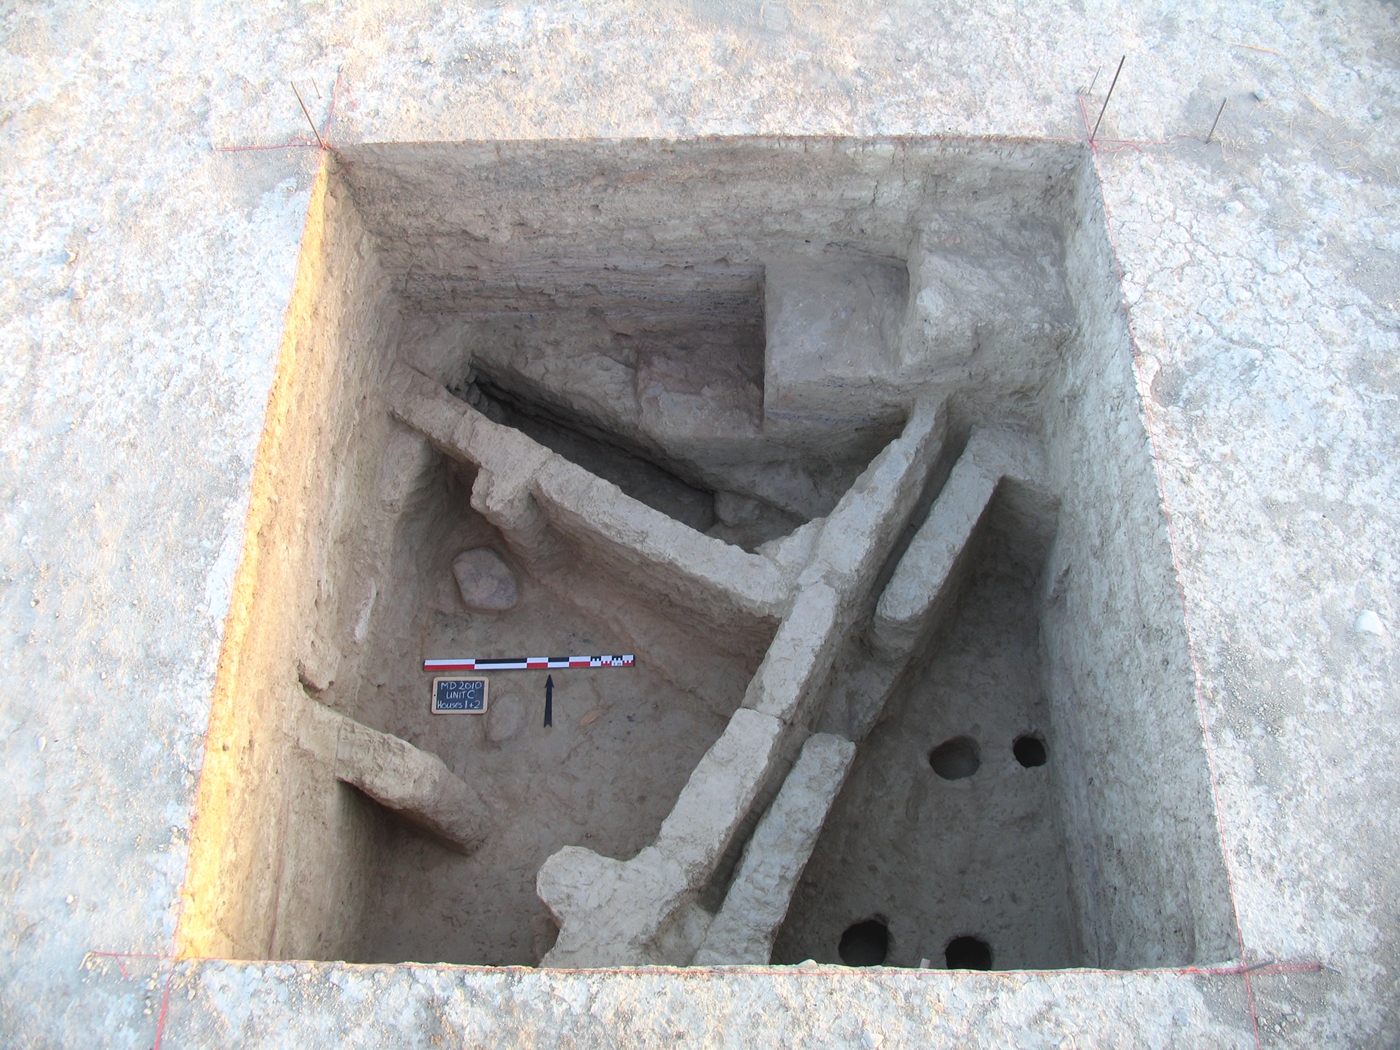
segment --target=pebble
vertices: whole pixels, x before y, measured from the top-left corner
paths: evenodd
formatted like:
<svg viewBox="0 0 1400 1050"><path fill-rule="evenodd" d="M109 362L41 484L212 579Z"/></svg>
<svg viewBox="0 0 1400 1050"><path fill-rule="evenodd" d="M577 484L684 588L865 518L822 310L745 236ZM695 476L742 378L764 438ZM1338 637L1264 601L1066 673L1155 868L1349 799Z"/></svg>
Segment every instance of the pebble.
<svg viewBox="0 0 1400 1050"><path fill-rule="evenodd" d="M512 608L518 600L518 591L514 576L499 556L492 549L483 547L467 551L459 555L453 562L453 571L464 603L471 609L481 611L500 611Z"/></svg>
<svg viewBox="0 0 1400 1050"><path fill-rule="evenodd" d="M1354 627L1357 632L1382 637L1386 634L1385 628L1378 614L1372 610L1365 610L1357 618Z"/></svg>

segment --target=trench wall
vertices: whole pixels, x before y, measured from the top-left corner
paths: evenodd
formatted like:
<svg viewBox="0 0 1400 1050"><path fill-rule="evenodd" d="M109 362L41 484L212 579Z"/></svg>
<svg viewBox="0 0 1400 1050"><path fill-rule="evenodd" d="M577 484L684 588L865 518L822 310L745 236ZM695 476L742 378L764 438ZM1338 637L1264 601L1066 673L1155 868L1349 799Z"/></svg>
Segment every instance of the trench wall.
<svg viewBox="0 0 1400 1050"><path fill-rule="evenodd" d="M837 225L845 248L921 257L910 273L955 289L980 288L1010 317L1020 309L1005 267L1032 256L1024 271L1055 273L1061 265L1042 229L1044 214L1063 225L1065 289L1075 314L1072 327L1055 311L999 331L996 317L961 315L969 296L915 294L898 369L849 388L849 418L878 414L886 398L947 397L973 420L1003 417L1043 429L1051 488L1061 499L1060 529L1042 577L1042 682L1053 707L1050 740L1067 844L1072 903L1086 962L1109 968L1220 960L1231 953L1229 900L1194 694L1194 679L1152 456L1134 383L1129 335L1094 171L1086 159L1062 164L1063 179L1037 168L1067 158L1012 150L973 163L955 146L851 148L835 142L784 144L545 145L538 160L511 147L496 217L473 194L500 168L482 147L404 147L393 164L364 146L355 206L339 177L321 172L308 216L296 286L255 473L244 558L238 573L218 674L179 939L185 954L238 958L363 958L363 907L376 896L388 817L333 776L334 754L311 695L344 711L362 674L373 622L393 589L392 539L415 479L423 476L425 444L390 420L381 396L400 345L400 310L425 313L512 291L515 270L533 274L556 242L577 254L585 277L618 260L588 248L601 235L627 246L623 261L670 282L669 269L730 248L748 264ZM715 177L689 182L682 196L698 222L635 244L627 205L664 198L669 176L716 164ZM1006 250L980 214L941 212L978 187L997 190L998 207L1044 206L1033 225L1005 228L1027 244ZM766 185L788 177L841 201L813 218L799 208L802 193ZM935 340L956 322L979 334L966 362ZM747 213L776 215L756 238L722 216L740 202ZM446 280L459 271L474 276L443 299L424 282L424 271ZM544 274L532 295L569 297L579 291ZM439 374L461 356L461 338L447 338L436 357ZM586 519L598 512L593 486L574 494ZM726 187L727 178L761 184L749 199ZM593 226L563 214L576 204L600 218ZM643 187L590 203L602 186ZM520 229L507 238L493 223L514 216ZM1020 166L1010 177L987 165L997 159ZM562 518L548 522L550 534L570 532ZM929 169L913 178L912 156Z"/></svg>
<svg viewBox="0 0 1400 1050"><path fill-rule="evenodd" d="M343 184L324 165L315 182L282 347L257 456L242 560L236 576L216 680L177 942L181 955L248 959L355 957L360 933L357 917L376 875L364 862L384 834L384 816L370 801L334 780L334 741L321 728L301 678L322 687L353 664L355 632L370 593L337 584L363 575L331 571L336 562L367 557L353 512L375 480L384 437L369 432L389 424L368 410L367 394L386 363L397 315L388 283Z"/></svg>
<svg viewBox="0 0 1400 1050"><path fill-rule="evenodd" d="M1088 964L1112 969L1218 961L1232 955L1233 919L1195 692L1194 673L1153 455L1134 376L1130 335L1096 172L1088 163L1082 165L1067 218L1065 271L1078 316L1077 330L1050 377L1044 403L1045 444L1052 488L1062 496L1061 525L1042 577L1042 684L1053 705L1051 752L1062 800L1073 902Z"/></svg>

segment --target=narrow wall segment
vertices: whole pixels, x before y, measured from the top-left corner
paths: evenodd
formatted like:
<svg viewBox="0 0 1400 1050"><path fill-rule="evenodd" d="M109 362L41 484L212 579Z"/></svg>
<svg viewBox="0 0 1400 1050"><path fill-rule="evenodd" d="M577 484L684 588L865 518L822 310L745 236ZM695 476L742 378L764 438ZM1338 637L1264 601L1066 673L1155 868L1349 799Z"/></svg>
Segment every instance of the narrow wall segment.
<svg viewBox="0 0 1400 1050"><path fill-rule="evenodd" d="M631 572L647 574L677 604L696 604L696 589L721 594L728 608L714 608L709 614L719 620L736 614L755 621L777 621L788 599L788 590L774 565L767 559L698 532L623 494L616 486L555 455L535 476L533 492L558 530L589 549L609 549L625 553L623 559Z"/></svg>
<svg viewBox="0 0 1400 1050"><path fill-rule="evenodd" d="M385 807L390 808L457 851L466 854L473 852L487 835L491 824L490 813L475 792L448 769L440 758L390 734L380 732L344 716L339 716L334 770L336 778L357 787Z"/></svg>
<svg viewBox="0 0 1400 1050"><path fill-rule="evenodd" d="M909 516L942 443L942 416L929 403L919 403L901 436L884 449L843 497L823 527L806 566L798 576L796 598L745 697L744 705L795 725L810 717L811 707L874 582L875 571Z"/></svg>
<svg viewBox="0 0 1400 1050"><path fill-rule="evenodd" d="M859 743L877 723L908 665L934 631L959 593L968 561L974 555L975 536L1004 480L1012 479L1048 503L1043 455L1030 435L979 427L974 430L928 513L902 555L879 598L862 638L849 640L838 659L838 668L825 691L819 724L825 731L838 732Z"/></svg>
<svg viewBox="0 0 1400 1050"><path fill-rule="evenodd" d="M784 728L779 721L763 713L742 709L735 711L725 732L700 761L657 837L657 848L678 861L693 887L706 878L753 801L759 787L776 756Z"/></svg>
<svg viewBox="0 0 1400 1050"><path fill-rule="evenodd" d="M934 625L956 590L956 585L968 556L971 538L982 520L1003 477L1013 474L1021 481L1034 472L1025 468L1033 453L1029 442L977 429L973 433L924 524L918 530L879 599L868 635L872 647L883 657L897 663L909 657L921 637Z"/></svg>
<svg viewBox="0 0 1400 1050"><path fill-rule="evenodd" d="M703 535L626 495L614 485L573 464L512 428L498 425L450 395L442 386L401 364L396 366L390 404L392 413L454 459L479 468L472 496L473 505L498 527L526 561L545 566L564 555L561 537L672 605L700 613L719 630L760 633L779 618L788 601L789 587L771 560Z"/></svg>
<svg viewBox="0 0 1400 1050"><path fill-rule="evenodd" d="M539 894L561 925L559 940L544 960L551 966L614 965L658 960L666 931L691 914L687 909L774 773L786 738L803 730L841 644L851 631L877 568L910 515L941 444L942 418L930 402L917 404L902 434L884 449L843 497L817 537L812 556L798 578L797 595L744 699L723 735L696 768L652 847L617 867L570 848L549 858L536 880ZM566 870L573 861L582 864L591 877ZM683 942L670 950L693 952L699 945Z"/></svg>
<svg viewBox="0 0 1400 1050"><path fill-rule="evenodd" d="M693 961L697 965L743 964L767 965L775 936L786 914L792 893L811 853L831 805L844 782L855 755L855 744L830 734L815 734L807 740L795 765L746 846L736 876Z"/></svg>
<svg viewBox="0 0 1400 1050"><path fill-rule="evenodd" d="M654 843L627 862L606 859L580 847L569 847L549 857L536 878L537 893L561 925L558 941L542 962L546 966L575 967L655 963L686 964L699 942L667 943L664 932L693 915L694 894L710 873L746 814L777 755L784 728L777 719L741 708L696 768ZM697 931L703 935L705 916Z"/></svg>

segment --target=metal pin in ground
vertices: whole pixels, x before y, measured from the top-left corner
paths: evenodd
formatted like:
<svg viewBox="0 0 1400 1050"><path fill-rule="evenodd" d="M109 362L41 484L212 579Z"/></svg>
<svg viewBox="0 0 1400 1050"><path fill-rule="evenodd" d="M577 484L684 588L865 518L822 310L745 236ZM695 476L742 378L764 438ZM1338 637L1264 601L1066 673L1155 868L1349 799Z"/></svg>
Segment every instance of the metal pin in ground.
<svg viewBox="0 0 1400 1050"><path fill-rule="evenodd" d="M1212 139L1214 131L1226 105L1228 98L1224 98L1212 123L1211 127L1205 140L1205 144L1209 144Z"/></svg>
<svg viewBox="0 0 1400 1050"><path fill-rule="evenodd" d="M1096 135L1119 76L1127 56L1125 54L1120 60L1104 102L1097 120L1089 137L1091 144L1095 139Z"/></svg>
<svg viewBox="0 0 1400 1050"><path fill-rule="evenodd" d="M316 140L321 149L325 151L328 147L322 138L294 82L288 82L291 86L304 113L311 127Z"/></svg>

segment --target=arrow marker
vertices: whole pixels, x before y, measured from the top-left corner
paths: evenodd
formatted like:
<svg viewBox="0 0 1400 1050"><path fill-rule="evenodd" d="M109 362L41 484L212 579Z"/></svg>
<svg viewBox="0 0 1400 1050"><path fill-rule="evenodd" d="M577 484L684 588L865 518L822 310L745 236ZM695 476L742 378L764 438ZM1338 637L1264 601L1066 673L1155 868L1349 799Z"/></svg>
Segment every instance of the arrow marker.
<svg viewBox="0 0 1400 1050"><path fill-rule="evenodd" d="M546 697L545 704L544 719L543 723L544 727L552 727L552 704L553 684L552 675L548 675L546 680L545 687Z"/></svg>

